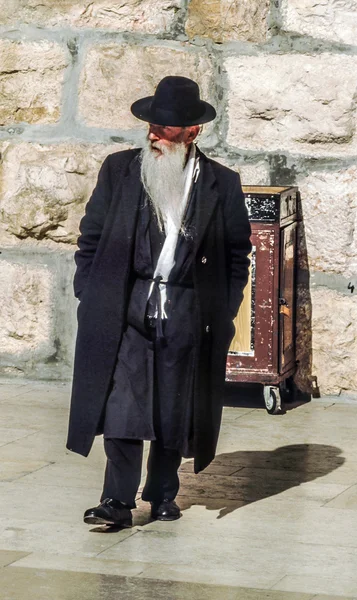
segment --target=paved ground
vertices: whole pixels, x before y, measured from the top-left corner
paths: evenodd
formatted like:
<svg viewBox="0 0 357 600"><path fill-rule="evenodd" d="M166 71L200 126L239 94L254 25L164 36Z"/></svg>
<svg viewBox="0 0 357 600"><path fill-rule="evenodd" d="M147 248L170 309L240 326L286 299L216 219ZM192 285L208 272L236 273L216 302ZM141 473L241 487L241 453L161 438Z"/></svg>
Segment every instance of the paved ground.
<svg viewBox="0 0 357 600"><path fill-rule="evenodd" d="M139 500L133 530L114 531L85 526L82 520L83 511L98 502L103 477L104 459L101 440L97 439L90 458L84 459L65 450L69 386L64 384L1 381L0 387L0 600L142 600L329 600L337 598L357 598L357 403L331 397L300 406L282 416L272 417L262 408L245 407L225 409L217 459L202 475L192 474L192 461L186 461L181 468L181 488L179 500L184 517L175 523L150 522L148 505Z"/></svg>

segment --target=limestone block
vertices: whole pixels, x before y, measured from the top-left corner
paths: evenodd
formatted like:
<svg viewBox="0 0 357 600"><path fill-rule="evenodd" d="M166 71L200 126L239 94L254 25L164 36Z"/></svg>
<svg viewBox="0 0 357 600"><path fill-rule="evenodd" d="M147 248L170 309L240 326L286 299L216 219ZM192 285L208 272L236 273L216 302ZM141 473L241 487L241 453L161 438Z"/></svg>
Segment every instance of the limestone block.
<svg viewBox="0 0 357 600"><path fill-rule="evenodd" d="M232 146L250 150L286 151L311 155L339 155L353 154L357 151L356 120L356 109L355 105L357 57L326 54L313 56L292 54L286 55L252 56L233 56L226 58L225 63L229 86L228 97L228 111L229 123L227 140Z"/></svg>
<svg viewBox="0 0 357 600"><path fill-rule="evenodd" d="M312 289L312 330L313 374L317 375L319 388L322 394L338 394L343 390L357 391L357 304L355 296L346 296L325 288Z"/></svg>
<svg viewBox="0 0 357 600"><path fill-rule="evenodd" d="M226 0L191 0L188 7L188 19L186 25L186 32L189 37L199 36L210 38L217 42L240 40L252 42L264 42L267 37L268 25L267 21L270 4L269 0L242 0L238 1Z"/></svg>
<svg viewBox="0 0 357 600"><path fill-rule="evenodd" d="M213 159L218 162L239 173L240 175L242 185L269 185L270 178L269 167L267 163L262 161L255 163L240 163L231 158L225 158L212 156Z"/></svg>
<svg viewBox="0 0 357 600"><path fill-rule="evenodd" d="M7 125L13 123L23 122L43 124L57 122L60 116L60 109L62 86L65 69L68 63L68 52L56 43L45 40L33 42L23 41L14 41L3 39L0 43L0 125Z"/></svg>
<svg viewBox="0 0 357 600"><path fill-rule="evenodd" d="M310 269L339 273L349 276L357 273L357 236L355 226L357 222L357 191L356 187L357 173L357 167L353 166L336 172L318 171L313 171L306 178L297 182L301 195L303 225L306 239L308 261Z"/></svg>
<svg viewBox="0 0 357 600"><path fill-rule="evenodd" d="M34 267L23 264L13 264L6 261L0 261L0 353L15 354L36 350L43 344L47 344L50 337L51 293L52 281L51 271L44 267Z"/></svg>
<svg viewBox="0 0 357 600"><path fill-rule="evenodd" d="M282 14L282 27L285 31L292 32L342 43L356 45L357 17L357 0L282 0L281 8Z"/></svg>
<svg viewBox="0 0 357 600"><path fill-rule="evenodd" d="M182 0L127 0L118 3L112 0L97 0L93 2L82 0L62 0L56 4L51 0L10 0L0 0L0 23L10 25L18 23L36 25L42 27L102 28L123 31L157 34L168 31L173 23L176 13L182 6Z"/></svg>
<svg viewBox="0 0 357 600"><path fill-rule="evenodd" d="M270 181L270 174L268 164L263 162L255 164L236 164L232 166L233 169L238 171L240 175L242 185L269 185Z"/></svg>
<svg viewBox="0 0 357 600"><path fill-rule="evenodd" d="M145 47L112 44L91 47L87 54L86 61L81 77L79 95L79 114L86 124L92 126L125 130L145 128L145 124L133 116L130 111L131 104L136 100L153 94L157 84L163 77L172 73L172 64L176 75L182 75L195 79L201 87L201 96L206 100L210 101L210 77L212 73L211 63L206 52L201 49L199 53L164 47L149 46Z"/></svg>
<svg viewBox="0 0 357 600"><path fill-rule="evenodd" d="M62 144L46 146L38 144L21 143L17 145L9 145L3 153L3 159L1 167L1 176L3 192L0 196L0 219L8 234L20 239L51 240L56 242L75 243L78 236L78 224L84 212L84 207L90 196L96 181L101 163L108 154L128 148L121 145L86 145Z"/></svg>

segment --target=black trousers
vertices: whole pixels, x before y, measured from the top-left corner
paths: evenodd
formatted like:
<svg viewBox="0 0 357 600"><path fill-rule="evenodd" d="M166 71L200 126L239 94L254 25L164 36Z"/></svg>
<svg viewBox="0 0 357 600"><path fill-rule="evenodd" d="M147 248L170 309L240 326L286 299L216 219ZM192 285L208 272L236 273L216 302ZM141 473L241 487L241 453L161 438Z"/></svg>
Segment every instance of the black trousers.
<svg viewBox="0 0 357 600"><path fill-rule="evenodd" d="M123 502L131 508L136 508L135 500L140 483L143 452L143 441L126 439L110 438L104 438L104 447L107 459L103 490L101 499L110 498ZM178 451L165 448L157 441L152 441L151 443L147 466L147 478L142 494L142 500L158 503L165 499L174 501L179 489L179 478L177 473L182 457Z"/></svg>

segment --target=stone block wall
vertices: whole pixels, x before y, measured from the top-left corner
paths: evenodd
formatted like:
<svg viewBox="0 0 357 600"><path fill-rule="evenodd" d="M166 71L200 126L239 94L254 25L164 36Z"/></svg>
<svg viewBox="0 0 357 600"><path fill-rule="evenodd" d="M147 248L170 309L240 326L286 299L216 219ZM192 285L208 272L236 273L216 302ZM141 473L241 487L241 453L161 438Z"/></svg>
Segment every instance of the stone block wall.
<svg viewBox="0 0 357 600"><path fill-rule="evenodd" d="M301 217L299 248L298 330L299 386L308 390L315 375L322 393L357 392L357 138L356 134L357 42L357 0L128 0L118 3L108 0L62 0L0 0L0 375L59 379L71 377L76 321L76 302L72 296L73 256L80 218L94 185L101 162L110 152L140 145L146 129L128 110L132 101L152 93L158 81L167 74L187 75L199 81L203 96L217 107L218 118L200 134L200 147L211 156L240 172L244 184L296 184L301 192Z"/></svg>

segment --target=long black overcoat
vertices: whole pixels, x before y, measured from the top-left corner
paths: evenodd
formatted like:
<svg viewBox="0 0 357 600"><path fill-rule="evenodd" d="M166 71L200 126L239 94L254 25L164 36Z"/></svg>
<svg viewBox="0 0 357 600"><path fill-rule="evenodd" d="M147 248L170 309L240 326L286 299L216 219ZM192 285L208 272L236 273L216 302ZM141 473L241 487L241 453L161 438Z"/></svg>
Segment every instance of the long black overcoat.
<svg viewBox="0 0 357 600"><path fill-rule="evenodd" d="M139 149L113 153L106 158L99 173L98 180L80 225L79 249L75 257L77 268L74 281L75 295L79 298L78 325L67 448L85 456L89 454L95 435L101 433L101 426L125 322L137 216L141 193ZM194 456L195 473L203 470L214 458L221 420L223 390L227 352L234 333L233 319L237 313L248 276L250 244L250 227L238 174L200 153L200 173L197 183L196 217L197 221L194 257L194 284L197 320L195 327L195 369L193 410Z"/></svg>

